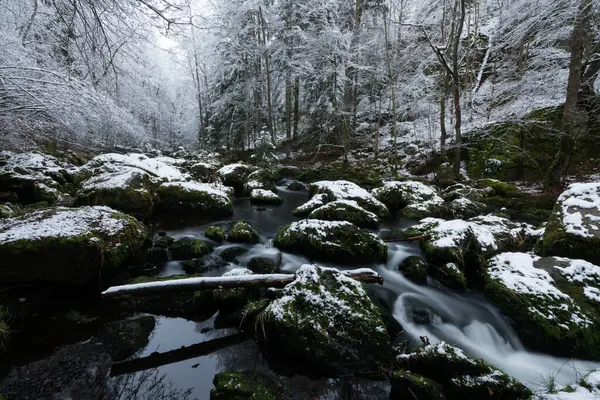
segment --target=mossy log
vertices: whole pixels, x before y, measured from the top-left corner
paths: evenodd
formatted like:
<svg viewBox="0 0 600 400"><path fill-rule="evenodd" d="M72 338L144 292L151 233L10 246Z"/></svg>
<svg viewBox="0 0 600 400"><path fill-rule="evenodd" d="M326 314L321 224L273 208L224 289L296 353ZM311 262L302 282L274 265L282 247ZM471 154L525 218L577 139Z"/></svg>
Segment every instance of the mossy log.
<svg viewBox="0 0 600 400"><path fill-rule="evenodd" d="M255 286L270 287L283 287L295 280L295 274L254 274L252 275L245 275L213 277L205 277L181 279L166 281L157 281L138 284L134 284L111 287L102 293L103 297L108 298L116 297L126 295L138 295L140 296L160 292L174 292L193 291L209 289L236 288L257 287ZM383 284L383 278L371 269L357 269L356 270L340 271L346 276L365 283L374 283Z"/></svg>

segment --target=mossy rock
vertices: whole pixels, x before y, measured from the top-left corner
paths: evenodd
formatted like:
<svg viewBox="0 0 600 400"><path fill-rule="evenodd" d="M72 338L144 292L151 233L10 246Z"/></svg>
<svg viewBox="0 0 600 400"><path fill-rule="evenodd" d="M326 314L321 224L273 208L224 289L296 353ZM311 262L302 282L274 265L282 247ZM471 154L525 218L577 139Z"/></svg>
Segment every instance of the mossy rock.
<svg viewBox="0 0 600 400"><path fill-rule="evenodd" d="M259 274L266 274L273 273L278 271L281 265L282 261L282 254L279 252L273 254L256 256L249 260L247 266L252 272Z"/></svg>
<svg viewBox="0 0 600 400"><path fill-rule="evenodd" d="M600 251L598 251L600 244L600 183L579 183L571 185L567 190L560 195L548 222L539 249L541 255L550 256L558 256L583 259L592 263L600 265Z"/></svg>
<svg viewBox="0 0 600 400"><path fill-rule="evenodd" d="M265 310L263 319L266 335L259 335L259 340L266 342L263 348L268 358L278 359L297 360L294 364L302 364L327 376L365 375L372 376L380 376L391 361L392 353L391 341L378 308L372 302L360 283L345 276L335 269L319 267L315 265L304 265L297 271L295 280L282 289L281 297L272 301Z"/></svg>
<svg viewBox="0 0 600 400"><path fill-rule="evenodd" d="M407 218L416 219L422 219L432 217L443 217L449 214L449 209L439 197L439 200L432 200L418 203L414 203L407 206L403 208L400 212L401 215Z"/></svg>
<svg viewBox="0 0 600 400"><path fill-rule="evenodd" d="M393 373L390 379L392 389L390 395L390 400L403 400L413 398L421 400L447 400L441 385L425 377L402 370L400 370Z"/></svg>
<svg viewBox="0 0 600 400"><path fill-rule="evenodd" d="M193 274L204 273L210 271L215 270L226 267L228 263L222 258L218 256L212 255L206 255L206 256L189 260L183 261L182 266L184 271L189 274Z"/></svg>
<svg viewBox="0 0 600 400"><path fill-rule="evenodd" d="M343 200L353 200L357 202L359 206L375 214L380 218L388 218L390 213L386 205L377 199L366 190L362 188L358 185L352 182L343 180L337 180L333 181L321 181L313 183L309 185L309 195L311 196L322 193L327 194L328 201Z"/></svg>
<svg viewBox="0 0 600 400"><path fill-rule="evenodd" d="M198 212L210 216L229 216L233 214L233 206L229 194L221 190L213 185L196 182L167 182L158 187L157 192L159 199L157 206L163 213L174 212Z"/></svg>
<svg viewBox="0 0 600 400"><path fill-rule="evenodd" d="M302 182L311 183L326 180L334 180L341 179L352 182L360 186L371 187L375 187L380 186L382 182L381 177L376 171L370 168L366 168L343 163L334 164L325 165L321 167L301 170L294 178Z"/></svg>
<svg viewBox="0 0 600 400"><path fill-rule="evenodd" d="M174 243L175 239L165 234L163 235L159 235L156 239L153 244L154 247L160 248L167 249Z"/></svg>
<svg viewBox="0 0 600 400"><path fill-rule="evenodd" d="M480 400L497 400L528 400L533 398L533 392L521 383L498 370L494 370L487 374L479 376L475 376L465 375L452 379L445 389L449 399Z"/></svg>
<svg viewBox="0 0 600 400"><path fill-rule="evenodd" d="M260 242L260 238L257 232L252 226L245 222L240 220L235 223L231 228L227 235L227 241L237 243L256 244Z"/></svg>
<svg viewBox="0 0 600 400"><path fill-rule="evenodd" d="M137 168L125 167L114 172L105 172L99 175L94 176L82 183L82 189L77 193L75 203L77 205L105 205L123 212L142 217L148 217L152 215L154 208L154 200L153 195L155 186L149 174Z"/></svg>
<svg viewBox="0 0 600 400"><path fill-rule="evenodd" d="M429 269L431 276L442 284L446 287L459 291L466 291L467 287L467 281L464 274L456 263L446 263L446 264L437 266L431 266Z"/></svg>
<svg viewBox="0 0 600 400"><path fill-rule="evenodd" d="M205 227L204 234L206 237L219 243L225 240L225 232L222 228L215 226L211 226L206 228Z"/></svg>
<svg viewBox="0 0 600 400"><path fill-rule="evenodd" d="M382 263L387 260L387 245L373 235L362 231L351 223L343 221L325 221L308 219L292 223L280 228L274 240L274 245L284 251L303 254L315 259L340 263L345 263L349 265L366 264L378 262Z"/></svg>
<svg viewBox="0 0 600 400"><path fill-rule="evenodd" d="M314 219L332 221L346 221L362 228L377 228L378 224L378 218L374 213L370 212L359 206L357 202L352 200L340 200L330 202L316 209L309 214L307 218Z"/></svg>
<svg viewBox="0 0 600 400"><path fill-rule="evenodd" d="M600 314L598 310L598 304L585 294L585 290L600 292L600 268L580 260L559 259L551 257L543 258L527 253L502 253L491 259L487 268L484 295L508 317L525 345L535 350L559 356L592 359L600 358ZM578 277L569 276L568 270L581 271ZM588 282L582 278L587 275L597 277Z"/></svg>
<svg viewBox="0 0 600 400"><path fill-rule="evenodd" d="M253 189L250 194L251 203L256 204L278 205L282 203L283 199L277 195L277 194L270 190L260 189Z"/></svg>
<svg viewBox="0 0 600 400"><path fill-rule="evenodd" d="M483 189L489 188L493 191L495 195L502 196L507 196L517 192L517 187L512 184L493 179L479 179L475 184L476 188Z"/></svg>
<svg viewBox="0 0 600 400"><path fill-rule="evenodd" d="M296 180L292 180L292 181L287 182L286 187L289 190L299 192L297 191L302 191L306 190L306 186L301 182Z"/></svg>
<svg viewBox="0 0 600 400"><path fill-rule="evenodd" d="M235 245L231 245L219 250L219 255L225 260L229 262L233 262L240 256L248 253L249 249L246 247Z"/></svg>
<svg viewBox="0 0 600 400"><path fill-rule="evenodd" d="M321 207L326 204L329 200L328 195L324 193L316 194L310 198L308 202L305 203L294 209L292 213L296 216L301 218L306 217L313 211Z"/></svg>
<svg viewBox="0 0 600 400"><path fill-rule="evenodd" d="M272 383L268 378L255 371L244 371L240 372L232 371L226 371L216 374L213 380L214 387L210 393L210 400L277 400L281 399L277 386Z"/></svg>
<svg viewBox="0 0 600 400"><path fill-rule="evenodd" d="M171 245L170 249L172 256L174 260L190 260L190 259L202 257L208 254L212 251L212 245L200 239L187 237L177 240Z"/></svg>
<svg viewBox="0 0 600 400"><path fill-rule="evenodd" d="M167 249L162 247L153 247L148 249L146 255L146 261L151 264L157 266L161 266L168 262L169 256Z"/></svg>
<svg viewBox="0 0 600 400"><path fill-rule="evenodd" d="M247 288L217 289L213 291L213 299L222 314L230 313L230 312L242 310L249 301L260 299L260 288L256 287L249 287ZM250 270L245 268L237 268L223 274L224 277L231 276L238 276L251 275L254 273Z"/></svg>
<svg viewBox="0 0 600 400"><path fill-rule="evenodd" d="M225 185L235 188L236 191L242 191L246 182L248 181L248 176L257 169L256 167L249 165L239 163L237 164L233 164L227 165L221 168L217 173Z"/></svg>
<svg viewBox="0 0 600 400"><path fill-rule="evenodd" d="M19 212L20 208L19 206L13 204L7 203L9 204L0 204L0 219L3 218L11 218L17 216Z"/></svg>
<svg viewBox="0 0 600 400"><path fill-rule="evenodd" d="M0 220L0 280L6 283L28 283L41 281L58 283L77 284L89 283L97 280L100 274L109 275L124 264L135 260L143 250L147 242L147 230L133 218L106 207L84 207L75 209L56 207L28 213L19 217Z"/></svg>
<svg viewBox="0 0 600 400"><path fill-rule="evenodd" d="M401 262L398 268L407 279L415 283L420 284L427 284L427 265L420 256L410 256Z"/></svg>
<svg viewBox="0 0 600 400"><path fill-rule="evenodd" d="M112 359L116 361L122 360L127 358L143 348L149 343L149 337L155 326L155 318L151 315L142 317L109 323L103 326L97 336L109 347Z"/></svg>
<svg viewBox="0 0 600 400"><path fill-rule="evenodd" d="M391 181L386 183L381 187L373 190L372 193L375 198L383 203L392 211L400 210L412 204L421 203L434 200L440 200L435 202L443 202L441 198L437 195L437 189L417 181Z"/></svg>

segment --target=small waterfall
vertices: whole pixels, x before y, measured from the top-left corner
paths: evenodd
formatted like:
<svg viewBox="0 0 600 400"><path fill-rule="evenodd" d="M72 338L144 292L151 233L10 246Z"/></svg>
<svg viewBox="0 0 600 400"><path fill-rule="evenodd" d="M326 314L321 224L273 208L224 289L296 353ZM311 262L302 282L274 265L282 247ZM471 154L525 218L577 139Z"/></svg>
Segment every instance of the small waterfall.
<svg viewBox="0 0 600 400"><path fill-rule="evenodd" d="M402 325L409 339L414 343L419 343L419 336L427 336L432 344L443 341L461 348L473 357L484 359L529 386L534 390L539 389L543 381L551 375L555 376L557 383L566 385L574 382L592 368L600 368L600 363L589 362L556 357L530 352L525 350L515 332L497 310L480 299L450 292L444 292L433 287L416 285L409 281L399 272L395 270L400 262L410 254L409 250L401 245L390 246L390 256L387 265L376 268L383 277L386 286L398 294L394 309L394 316ZM422 316L425 309L428 316L424 323L417 323L413 317L416 311Z"/></svg>

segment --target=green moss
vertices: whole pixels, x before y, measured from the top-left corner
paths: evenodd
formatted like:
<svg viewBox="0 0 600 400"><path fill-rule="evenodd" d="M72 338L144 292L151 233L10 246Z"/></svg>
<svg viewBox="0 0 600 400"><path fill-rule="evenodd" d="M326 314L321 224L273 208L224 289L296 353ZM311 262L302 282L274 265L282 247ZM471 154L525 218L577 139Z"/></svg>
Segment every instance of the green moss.
<svg viewBox="0 0 600 400"><path fill-rule="evenodd" d="M357 226L365 228L377 228L378 224L378 220L376 216L364 209L352 206L346 203L338 202L331 202L313 211L309 214L309 218L314 219L332 221L347 221L352 223Z"/></svg>
<svg viewBox="0 0 600 400"><path fill-rule="evenodd" d="M391 385L392 387L390 395L390 400L403 400L413 398L421 400L445 400L446 398L444 394L443 387L439 384L428 378L405 371L401 369L393 373L390 379Z"/></svg>
<svg viewBox="0 0 600 400"><path fill-rule="evenodd" d="M182 187L175 185L160 185L157 191L159 198L159 202L157 207L164 211L188 211L201 212L207 215L214 216L229 216L233 214L233 208L231 200L224 201L221 196L216 196L208 192L202 191L193 191L187 190Z"/></svg>
<svg viewBox="0 0 600 400"><path fill-rule="evenodd" d="M427 284L427 264L423 261L421 257L417 256L409 256L400 264L399 269L407 279L419 284Z"/></svg>
<svg viewBox="0 0 600 400"><path fill-rule="evenodd" d="M294 229L291 223L279 229L274 240L274 245L284 251L304 254L315 259L353 265L364 263L383 262L387 261L387 246L369 233L363 232L356 226L349 224L324 228L325 236L320 236L316 228Z"/></svg>
<svg viewBox="0 0 600 400"><path fill-rule="evenodd" d="M482 179L476 182L476 186L481 189L489 188L493 189L494 193L499 196L504 196L508 195L517 191L517 188L513 185L508 183L493 179Z"/></svg>
<svg viewBox="0 0 600 400"><path fill-rule="evenodd" d="M241 220L235 223L232 227L227 236L227 241L232 242L239 243L256 244L260 242L260 238L257 232L247 223Z"/></svg>
<svg viewBox="0 0 600 400"><path fill-rule="evenodd" d="M199 258L210 253L212 250L212 245L200 239L187 237L178 240L173 243L170 249L173 259L178 260L188 260L194 258Z"/></svg>
<svg viewBox="0 0 600 400"><path fill-rule="evenodd" d="M247 399L258 400L277 400L281 398L276 386L269 382L267 378L255 371L244 371L240 372L226 371L215 375L213 382L215 387L211 390L210 397L211 400L243 400Z"/></svg>
<svg viewBox="0 0 600 400"><path fill-rule="evenodd" d="M154 200L152 194L147 190L142 187L136 186L130 186L126 188L100 189L78 193L75 204L79 206L89 205L93 206L98 205L102 205L110 207L120 211L141 217L147 217L151 216L154 210Z"/></svg>
<svg viewBox="0 0 600 400"><path fill-rule="evenodd" d="M355 183L360 186L369 187L376 187L381 185L382 181L381 177L377 172L370 168L366 168L342 163L334 163L314 169L309 169L301 170L295 177L297 180L308 183L312 183L323 180L346 180Z"/></svg>
<svg viewBox="0 0 600 400"><path fill-rule="evenodd" d="M206 237L219 243L225 240L225 233L223 229L219 227L215 226L209 226L211 227L207 227L204 231L204 234Z"/></svg>

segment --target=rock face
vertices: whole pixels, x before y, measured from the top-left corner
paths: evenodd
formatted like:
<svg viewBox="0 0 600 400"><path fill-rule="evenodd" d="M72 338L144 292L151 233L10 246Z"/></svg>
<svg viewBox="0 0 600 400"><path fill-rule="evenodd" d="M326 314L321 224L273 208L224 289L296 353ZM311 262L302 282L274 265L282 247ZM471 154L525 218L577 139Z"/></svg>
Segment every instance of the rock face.
<svg viewBox="0 0 600 400"><path fill-rule="evenodd" d="M239 400L277 400L281 399L277 386L266 377L254 371L244 371L240 372L232 371L225 371L218 374L214 377L213 383L215 387L211 390L210 397L211 400L230 400L234 399Z"/></svg>
<svg viewBox="0 0 600 400"><path fill-rule="evenodd" d="M383 187L377 188L372 191L372 195L378 200L385 204L390 210L397 211L412 204L441 199L434 188L417 181L392 181L385 182Z"/></svg>
<svg viewBox="0 0 600 400"><path fill-rule="evenodd" d="M90 282L98 278L100 271L117 268L140 252L147 238L147 231L134 218L117 212L109 208L97 206L73 209L59 207L33 212L19 217L0 220L0 282L21 283L39 281L79 284Z"/></svg>
<svg viewBox="0 0 600 400"><path fill-rule="evenodd" d="M354 265L364 263L386 262L387 258L387 246L382 241L372 234L364 232L351 223L343 221L326 221L309 219L288 224L279 230L274 240L275 246L284 251L300 253L319 260L350 264Z"/></svg>
<svg viewBox="0 0 600 400"><path fill-rule="evenodd" d="M105 205L124 212L145 217L149 216L153 213L154 205L153 192L154 194L154 184L149 174L141 169L131 167L123 166L113 172L105 172L94 176L84 182L81 189L77 194L76 204L81 205Z"/></svg>
<svg viewBox="0 0 600 400"><path fill-rule="evenodd" d="M304 265L296 273L296 279L282 290L281 297L275 300L265 309L266 349L268 356L272 356L302 360L313 369L331 376L354 374L378 374L391 359L392 351L391 343L379 310L371 301L360 283L341 274L338 270L310 265Z"/></svg>
<svg viewBox="0 0 600 400"><path fill-rule="evenodd" d="M440 395L439 388L442 387L448 399L482 400L487 399L523 400L532 398L532 392L522 384L484 362L486 361L471 359L462 350L442 342L432 345L426 345L416 352L400 355L398 360L404 367L392 376L392 394L408 392L407 388L416 385L424 394L423 399L444 399ZM432 381L436 382L439 386L432 385ZM393 399L401 399L392 395ZM424 377L428 379L419 382Z"/></svg>
<svg viewBox="0 0 600 400"><path fill-rule="evenodd" d="M371 212L375 213L378 217L383 218L389 217L389 210L385 205L374 197L367 191L354 183L342 180L335 181L321 181L314 183L309 186L309 194L312 195L321 193L325 193L328 197L328 201L343 200L354 200L363 208Z"/></svg>
<svg viewBox="0 0 600 400"><path fill-rule="evenodd" d="M308 217L311 219L315 219L331 221L346 221L363 228L377 228L378 222L378 218L376 214L370 212L359 206L357 202L353 200L335 200L337 201L330 202L316 209L310 213Z"/></svg>
<svg viewBox="0 0 600 400"><path fill-rule="evenodd" d="M581 258L596 264L600 264L600 253L598 249L600 245L600 182L592 183L578 183L570 185L568 189L560 195L556 204L545 231L541 248L541 255L552 255L575 258Z"/></svg>
<svg viewBox="0 0 600 400"><path fill-rule="evenodd" d="M487 271L485 290L486 296L508 316L525 344L534 349L567 357L598 358L600 354L600 335L597 330L600 325L600 314L597 309L600 302L600 267L585 261L554 257L543 258L527 253L502 253L491 259Z"/></svg>
<svg viewBox="0 0 600 400"><path fill-rule="evenodd" d="M0 392L6 399L15 400L42 399L64 400L75 399L101 400L114 397L109 388L108 379L110 368L112 363L111 358L105 346L91 340L85 342L63 347L50 357L15 369L0 383Z"/></svg>
<svg viewBox="0 0 600 400"><path fill-rule="evenodd" d="M158 206L162 211L191 211L203 213L208 215L225 216L233 215L233 210L230 195L221 189L218 185L195 182L167 182L159 186L157 192L160 200Z"/></svg>

